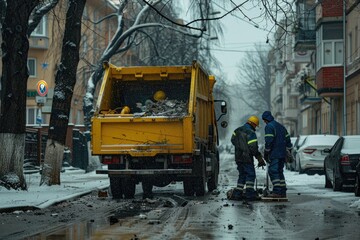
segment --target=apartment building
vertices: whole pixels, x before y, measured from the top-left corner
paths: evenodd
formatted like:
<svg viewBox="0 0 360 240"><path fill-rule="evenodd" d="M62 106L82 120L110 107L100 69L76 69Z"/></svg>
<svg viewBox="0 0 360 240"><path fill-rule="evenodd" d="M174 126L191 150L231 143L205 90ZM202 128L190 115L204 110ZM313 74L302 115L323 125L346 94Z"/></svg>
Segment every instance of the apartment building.
<svg viewBox="0 0 360 240"><path fill-rule="evenodd" d="M311 134L321 133L321 108L322 102L327 100L320 97L317 91L316 74L315 67L316 61L315 57L316 53L316 5L314 0L300 0L296 2L296 17L297 21L294 28L294 45L293 50L297 60L295 83L299 92L299 97L298 102L299 106L298 125L298 133L306 135Z"/></svg>
<svg viewBox="0 0 360 240"><path fill-rule="evenodd" d="M280 63L286 63L287 70L292 68L294 72L289 75L279 74L279 70L283 72L279 66L277 58L270 58L271 65L277 66L273 72L275 79L282 84L274 88L278 92L272 91L272 99L277 101L281 96L282 108L277 104L272 105L275 111L281 111L281 120L286 124L285 118L292 115L285 112L284 103L291 103L290 94L286 96L284 91L277 88L287 88L287 92L291 94L291 84L286 84L287 79L293 79L289 82L296 86L298 93L298 116L294 123L297 127L297 134L317 134L321 133L330 134L360 134L359 71L360 67L359 34L359 24L360 8L359 1L329 0L318 1L314 0L297 0L296 5L296 17L297 21L292 32L294 37L292 58L287 57L283 54ZM273 51L287 52L284 44L283 48L276 47ZM287 34L289 39L291 34Z"/></svg>
<svg viewBox="0 0 360 240"><path fill-rule="evenodd" d="M66 1L60 1L54 10L49 14L43 17L40 23L31 35L29 39L28 67L29 71L29 77L27 85L26 120L26 124L27 128L36 128L40 127L45 132L47 132L50 116L55 83L55 77L61 54L62 42L65 24L66 5ZM83 14L82 27L82 37L80 49L80 61L78 67L77 81L74 90L71 106L68 131L66 145L72 146L72 130L74 127L83 129L83 120L82 99L85 93L85 86L92 70L93 64L97 63L109 40L116 30L117 26L116 19L108 21L99 22L100 19L115 11L115 7L111 1L105 0L88 0ZM49 91L45 98L39 98L37 91L37 83L41 80L46 81Z"/></svg>
<svg viewBox="0 0 360 240"><path fill-rule="evenodd" d="M345 90L346 98L346 131L348 135L360 134L360 101L359 97L360 71L360 49L359 51L360 44L359 40L360 12L360 6L359 1L352 0L347 2L346 9L346 42L347 46L346 59L346 86Z"/></svg>
<svg viewBox="0 0 360 240"><path fill-rule="evenodd" d="M275 118L284 125L292 136L296 136L299 131L298 121L299 113L299 106L298 102L299 92L297 88L296 77L296 72L305 57L296 54L293 50L294 35L291 32L291 26L288 26L289 29L278 28L274 36L275 40L275 45L272 50L270 56L271 88L271 100L272 112Z"/></svg>

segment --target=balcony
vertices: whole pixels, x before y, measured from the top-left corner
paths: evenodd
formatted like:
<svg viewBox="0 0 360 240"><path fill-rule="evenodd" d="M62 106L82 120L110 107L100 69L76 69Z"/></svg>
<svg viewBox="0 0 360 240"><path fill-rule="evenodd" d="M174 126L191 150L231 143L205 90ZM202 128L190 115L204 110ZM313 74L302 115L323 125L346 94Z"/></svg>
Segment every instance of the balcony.
<svg viewBox="0 0 360 240"><path fill-rule="evenodd" d="M315 50L316 48L316 31L314 30L308 30L298 29L296 33L295 34L295 43L294 50L297 51Z"/></svg>
<svg viewBox="0 0 360 240"><path fill-rule="evenodd" d="M321 98L319 96L315 95L302 94L300 98L300 103L304 105L308 104L313 105L311 104L319 103L321 102Z"/></svg>
<svg viewBox="0 0 360 240"><path fill-rule="evenodd" d="M317 89L317 93L322 97L338 97L343 95L343 68L342 66L339 66L335 67L322 67L316 74Z"/></svg>
<svg viewBox="0 0 360 240"><path fill-rule="evenodd" d="M299 110L295 108L287 108L289 109L285 109L284 112L284 119L292 121L290 120L296 120L298 116Z"/></svg>
<svg viewBox="0 0 360 240"><path fill-rule="evenodd" d="M316 46L316 15L315 0L296 0L296 11L297 25L295 28L295 42L294 47L295 51L315 50Z"/></svg>
<svg viewBox="0 0 360 240"><path fill-rule="evenodd" d="M319 103L321 102L321 98L318 94L316 87L314 83L314 78L309 78L305 79L304 77L303 82L299 87L300 97L300 103L304 105L308 104L312 105L311 104Z"/></svg>
<svg viewBox="0 0 360 240"><path fill-rule="evenodd" d="M29 39L29 47L31 48L47 50L49 47L49 39L47 37L43 37L31 36Z"/></svg>

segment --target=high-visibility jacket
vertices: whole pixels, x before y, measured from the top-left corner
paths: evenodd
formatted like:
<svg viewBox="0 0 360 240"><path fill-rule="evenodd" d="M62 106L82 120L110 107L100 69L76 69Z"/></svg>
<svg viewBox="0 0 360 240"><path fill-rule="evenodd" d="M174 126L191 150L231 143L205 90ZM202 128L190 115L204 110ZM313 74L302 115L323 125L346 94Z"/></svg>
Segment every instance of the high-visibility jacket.
<svg viewBox="0 0 360 240"><path fill-rule="evenodd" d="M287 131L286 128L275 120L271 120L273 121L268 122L266 126L265 127L265 151L269 152L270 153L269 158L272 159L285 158L287 155L287 148L291 148L292 146L290 138L290 136Z"/></svg>
<svg viewBox="0 0 360 240"><path fill-rule="evenodd" d="M236 162L253 163L253 157L261 157L261 154L258 149L258 143L256 135L255 130L250 124L247 123L242 126L238 128L234 131L232 136L231 139L232 144L235 146L235 158Z"/></svg>

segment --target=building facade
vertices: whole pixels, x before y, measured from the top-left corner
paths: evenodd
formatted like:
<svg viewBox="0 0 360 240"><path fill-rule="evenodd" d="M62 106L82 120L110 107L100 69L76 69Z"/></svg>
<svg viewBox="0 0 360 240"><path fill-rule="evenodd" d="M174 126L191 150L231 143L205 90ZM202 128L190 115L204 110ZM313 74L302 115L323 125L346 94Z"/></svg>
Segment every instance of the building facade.
<svg viewBox="0 0 360 240"><path fill-rule="evenodd" d="M360 134L359 71L360 67L359 34L359 24L360 8L359 1L329 0L318 1L312 0L297 0L296 5L296 17L297 21L294 25L294 31L289 31L287 37L294 37L292 52L293 56L284 61L293 66L286 69L295 69L292 74L280 76L283 90L288 85L287 90L280 93L272 91L274 101L281 96L282 108L277 104L273 104L273 111L277 112L281 109L280 118L289 130L291 126L284 120L294 115L285 111L284 103L291 103L291 83L295 84L298 95L297 99L298 107L298 114L294 122L297 131L292 131L294 135L301 134L305 135L312 134L336 134L341 135L352 134ZM273 51L286 52L285 44L283 48L276 47ZM278 60L270 57L271 66L276 65ZM274 71L274 79L280 75ZM290 85L285 83L291 78Z"/></svg>

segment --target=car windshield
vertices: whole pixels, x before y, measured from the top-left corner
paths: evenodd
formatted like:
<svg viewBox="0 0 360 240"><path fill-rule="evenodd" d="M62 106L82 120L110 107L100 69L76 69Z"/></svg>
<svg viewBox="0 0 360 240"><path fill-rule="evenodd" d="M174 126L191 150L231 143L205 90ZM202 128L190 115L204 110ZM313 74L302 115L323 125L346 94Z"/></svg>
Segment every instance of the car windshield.
<svg viewBox="0 0 360 240"><path fill-rule="evenodd" d="M358 149L360 145L360 136L357 138L344 138L343 150L344 149Z"/></svg>
<svg viewBox="0 0 360 240"><path fill-rule="evenodd" d="M305 145L312 146L332 146L336 142L339 137L337 136L329 136L323 135L325 136L308 136L306 140Z"/></svg>

